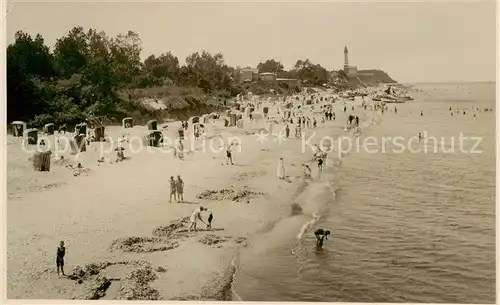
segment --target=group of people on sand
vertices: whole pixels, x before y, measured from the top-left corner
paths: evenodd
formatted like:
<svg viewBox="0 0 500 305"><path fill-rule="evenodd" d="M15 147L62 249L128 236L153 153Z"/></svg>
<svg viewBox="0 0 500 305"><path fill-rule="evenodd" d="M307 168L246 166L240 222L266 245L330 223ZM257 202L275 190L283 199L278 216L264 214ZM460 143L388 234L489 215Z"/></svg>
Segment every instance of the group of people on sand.
<svg viewBox="0 0 500 305"><path fill-rule="evenodd" d="M350 114L348 117L348 124L351 125L352 125L354 121L354 125L356 126L359 126L359 118L358 116L354 116Z"/></svg>
<svg viewBox="0 0 500 305"><path fill-rule="evenodd" d="M317 118L314 118L306 117L302 115L295 118L298 127L305 128L316 128L318 123L316 119ZM290 117L289 122L290 124L294 124L294 119Z"/></svg>
<svg viewBox="0 0 500 305"><path fill-rule="evenodd" d="M197 222L199 221L203 222L206 226L206 229L212 229L213 213L205 207L201 206L195 210L190 217L190 225L188 231L189 232L191 232L191 230L197 231ZM207 222L204 221L201 215L204 210L208 215Z"/></svg>
<svg viewBox="0 0 500 305"><path fill-rule="evenodd" d="M324 110L324 118L329 121L335 120L336 119L336 115L331 106L329 106L328 109Z"/></svg>
<svg viewBox="0 0 500 305"><path fill-rule="evenodd" d="M170 203L172 202L172 198L178 202L184 202L183 193L184 187L184 183L180 175L177 175L177 179L176 181L172 175L170 178Z"/></svg>

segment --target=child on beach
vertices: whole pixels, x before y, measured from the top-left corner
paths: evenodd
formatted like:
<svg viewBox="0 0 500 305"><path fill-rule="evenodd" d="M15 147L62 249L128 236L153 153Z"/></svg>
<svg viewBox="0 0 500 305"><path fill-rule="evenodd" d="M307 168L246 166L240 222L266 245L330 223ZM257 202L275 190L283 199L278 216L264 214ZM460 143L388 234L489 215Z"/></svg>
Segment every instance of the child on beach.
<svg viewBox="0 0 500 305"><path fill-rule="evenodd" d="M193 228L196 233L197 229L196 227L197 225L197 221L199 220L204 223L207 224L202 220L201 215L201 211L202 213L205 209L203 207L199 207L201 208L195 210L191 216L190 219L190 226L188 230L189 234Z"/></svg>
<svg viewBox="0 0 500 305"><path fill-rule="evenodd" d="M180 174L179 176L178 174L176 184L175 182L177 193L177 201L179 202L183 202L183 192L184 184L183 179L182 181Z"/></svg>
<svg viewBox="0 0 500 305"><path fill-rule="evenodd" d="M306 178L310 178L311 176L311 172L312 172L310 168L307 164L303 164L304 168L304 177Z"/></svg>
<svg viewBox="0 0 500 305"><path fill-rule="evenodd" d="M64 262L65 250L64 241L60 241L60 245L57 249L56 259L57 273L59 277L59 268L61 271L63 276L65 275L64 272Z"/></svg>
<svg viewBox="0 0 500 305"><path fill-rule="evenodd" d="M208 220L207 229L211 229L211 224L213 220L213 215L212 211L208 211L209 217L208 215Z"/></svg>
<svg viewBox="0 0 500 305"><path fill-rule="evenodd" d="M174 200L177 200L177 190L176 181L175 181L173 176L171 176L170 179L170 204L172 201L172 197L174 197Z"/></svg>

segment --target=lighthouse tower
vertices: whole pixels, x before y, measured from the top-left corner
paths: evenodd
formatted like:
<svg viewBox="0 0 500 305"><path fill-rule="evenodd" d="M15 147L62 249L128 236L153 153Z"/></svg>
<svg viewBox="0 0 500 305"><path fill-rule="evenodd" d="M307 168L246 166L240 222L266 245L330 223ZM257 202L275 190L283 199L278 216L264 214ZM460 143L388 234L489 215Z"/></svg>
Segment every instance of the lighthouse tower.
<svg viewBox="0 0 500 305"><path fill-rule="evenodd" d="M345 46L344 51L344 71L347 73L349 69L348 56L348 51L347 46Z"/></svg>

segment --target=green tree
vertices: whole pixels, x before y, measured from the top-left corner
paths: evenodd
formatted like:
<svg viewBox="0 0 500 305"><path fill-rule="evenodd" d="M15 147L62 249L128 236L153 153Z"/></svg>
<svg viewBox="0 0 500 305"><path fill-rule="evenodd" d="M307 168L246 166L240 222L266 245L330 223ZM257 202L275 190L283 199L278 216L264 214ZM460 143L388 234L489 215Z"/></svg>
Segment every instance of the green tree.
<svg viewBox="0 0 500 305"><path fill-rule="evenodd" d="M37 34L34 40L30 35L20 31L15 34L15 42L7 47L7 117L8 121L17 120L27 120L42 112L45 101L44 97L38 89L38 84L43 80L48 80L56 75L53 64L53 58L41 35Z"/></svg>
<svg viewBox="0 0 500 305"><path fill-rule="evenodd" d="M315 86L320 86L328 82L328 71L319 64L315 65L308 59L304 60L298 60L294 66L294 71L297 76L303 81L307 84Z"/></svg>
<svg viewBox="0 0 500 305"><path fill-rule="evenodd" d="M69 35L57 39L54 49L55 66L62 77L69 78L74 74L83 72L83 70L87 67L88 47L87 35L84 31L83 27L79 26L80 27L75 27L67 34Z"/></svg>
<svg viewBox="0 0 500 305"><path fill-rule="evenodd" d="M257 68L259 71L259 73L270 72L278 73L279 72L283 72L284 67L280 62L273 59L268 59L270 60L266 60L263 64L262 62L258 64Z"/></svg>
<svg viewBox="0 0 500 305"><path fill-rule="evenodd" d="M154 77L159 78L168 78L174 81L177 81L179 76L180 70L179 59L170 52L169 52L156 57L155 55L151 55L145 60L144 65L147 72L151 73Z"/></svg>

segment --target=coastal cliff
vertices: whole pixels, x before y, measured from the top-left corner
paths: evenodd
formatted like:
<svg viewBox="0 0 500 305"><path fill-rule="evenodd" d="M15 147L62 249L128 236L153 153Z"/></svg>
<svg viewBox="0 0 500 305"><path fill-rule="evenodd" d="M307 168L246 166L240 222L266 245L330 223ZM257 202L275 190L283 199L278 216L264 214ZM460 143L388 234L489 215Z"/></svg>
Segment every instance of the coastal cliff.
<svg viewBox="0 0 500 305"><path fill-rule="evenodd" d="M358 71L358 75L357 78L363 83L369 85L373 84L390 83L397 83L397 81L396 81L389 76L385 71L374 69L370 69L372 70L362 70Z"/></svg>

